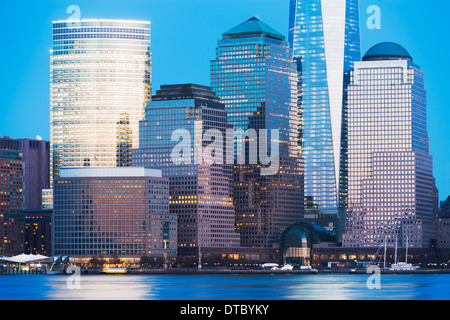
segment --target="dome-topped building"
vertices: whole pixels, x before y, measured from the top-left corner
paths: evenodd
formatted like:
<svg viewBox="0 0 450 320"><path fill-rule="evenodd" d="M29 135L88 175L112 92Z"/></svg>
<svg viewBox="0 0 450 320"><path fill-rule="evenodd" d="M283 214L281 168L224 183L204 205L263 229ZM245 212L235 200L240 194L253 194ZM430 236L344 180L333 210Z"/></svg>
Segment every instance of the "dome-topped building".
<svg viewBox="0 0 450 320"><path fill-rule="evenodd" d="M408 60L412 62L413 59L406 49L399 45L395 43L389 42L384 42L374 46L370 49L367 52L362 61L392 60Z"/></svg>
<svg viewBox="0 0 450 320"><path fill-rule="evenodd" d="M427 128L427 93L424 83L424 73L404 48L398 44L386 42L372 47L361 62L356 62L348 88L347 102L346 142L346 191L346 231L342 238L342 247L378 247L383 245L419 248L432 248L437 238L435 219L437 190L433 172L433 159L429 152L429 142Z"/></svg>

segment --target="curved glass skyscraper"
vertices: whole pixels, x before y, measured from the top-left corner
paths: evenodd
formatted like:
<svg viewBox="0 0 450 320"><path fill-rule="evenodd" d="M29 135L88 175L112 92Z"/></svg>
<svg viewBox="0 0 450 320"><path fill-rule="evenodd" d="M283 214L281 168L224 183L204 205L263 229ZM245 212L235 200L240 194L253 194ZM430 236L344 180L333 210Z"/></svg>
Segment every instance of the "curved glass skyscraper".
<svg viewBox="0 0 450 320"><path fill-rule="evenodd" d="M53 21L53 48L51 52L50 88L51 110L51 148L52 176L58 176L60 167L94 166L98 167L131 165L131 152L123 148L137 148L139 144L139 121L144 118L146 102L151 99L151 75L150 22L117 20L83 20L79 21Z"/></svg>
<svg viewBox="0 0 450 320"><path fill-rule="evenodd" d="M345 173L346 169L346 87L349 79L348 75L355 61L359 61L361 57L360 46L359 5L357 0L291 0L289 41L292 47L294 56L299 64L301 88L299 105L303 116L302 135L302 153L305 163L305 201L306 217L317 217L327 214L338 215L340 193L342 202L341 206L345 205L346 193Z"/></svg>

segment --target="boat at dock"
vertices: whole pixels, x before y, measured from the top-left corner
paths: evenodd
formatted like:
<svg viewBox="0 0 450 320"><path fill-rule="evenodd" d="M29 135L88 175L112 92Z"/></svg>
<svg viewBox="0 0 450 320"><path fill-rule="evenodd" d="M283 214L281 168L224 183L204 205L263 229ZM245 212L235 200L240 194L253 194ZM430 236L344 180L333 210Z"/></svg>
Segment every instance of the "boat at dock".
<svg viewBox="0 0 450 320"><path fill-rule="evenodd" d="M397 263L392 265L390 269L388 270L393 271L414 271L419 269L419 267L417 266L415 266L409 263L403 262L399 262Z"/></svg>
<svg viewBox="0 0 450 320"><path fill-rule="evenodd" d="M102 269L102 273L109 274L124 274L128 273L128 269L123 267L109 267L107 266Z"/></svg>
<svg viewBox="0 0 450 320"><path fill-rule="evenodd" d="M396 240L395 255L395 263L391 265L392 266L388 269L391 271L414 271L419 269L419 267L417 266L415 266L410 263L408 263L408 247L409 243L408 238L407 236L406 245L406 249L405 262L397 262L397 242Z"/></svg>

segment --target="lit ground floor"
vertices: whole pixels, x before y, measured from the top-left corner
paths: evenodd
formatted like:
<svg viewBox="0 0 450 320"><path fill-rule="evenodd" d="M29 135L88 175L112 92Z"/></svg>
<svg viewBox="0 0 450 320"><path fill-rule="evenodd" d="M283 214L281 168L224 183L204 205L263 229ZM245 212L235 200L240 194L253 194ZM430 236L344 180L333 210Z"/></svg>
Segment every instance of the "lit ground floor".
<svg viewBox="0 0 450 320"><path fill-rule="evenodd" d="M311 251L311 265L315 268L332 268L355 267L365 267L370 264L377 264L383 267L385 260L387 267L395 263L395 259L399 262L407 262L424 268L437 267L446 267L450 266L450 249L426 248L409 248L407 258L405 248L397 248L397 254L395 248L386 248L386 260L385 257L385 252L384 248L348 248L336 247L334 248L316 248Z"/></svg>

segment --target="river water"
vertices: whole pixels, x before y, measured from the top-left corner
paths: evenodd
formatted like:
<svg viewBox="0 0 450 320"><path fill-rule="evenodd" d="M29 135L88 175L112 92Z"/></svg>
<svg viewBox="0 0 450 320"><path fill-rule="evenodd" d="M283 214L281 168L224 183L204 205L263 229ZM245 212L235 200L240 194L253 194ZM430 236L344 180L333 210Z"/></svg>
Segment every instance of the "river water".
<svg viewBox="0 0 450 320"><path fill-rule="evenodd" d="M433 275L381 275L379 279L379 289L370 290L367 283L373 283L369 275L333 274L313 274L309 275L82 275L78 278L66 275L0 275L0 300L51 300L58 299L73 300L227 300L414 300L450 300L450 275L445 274Z"/></svg>

